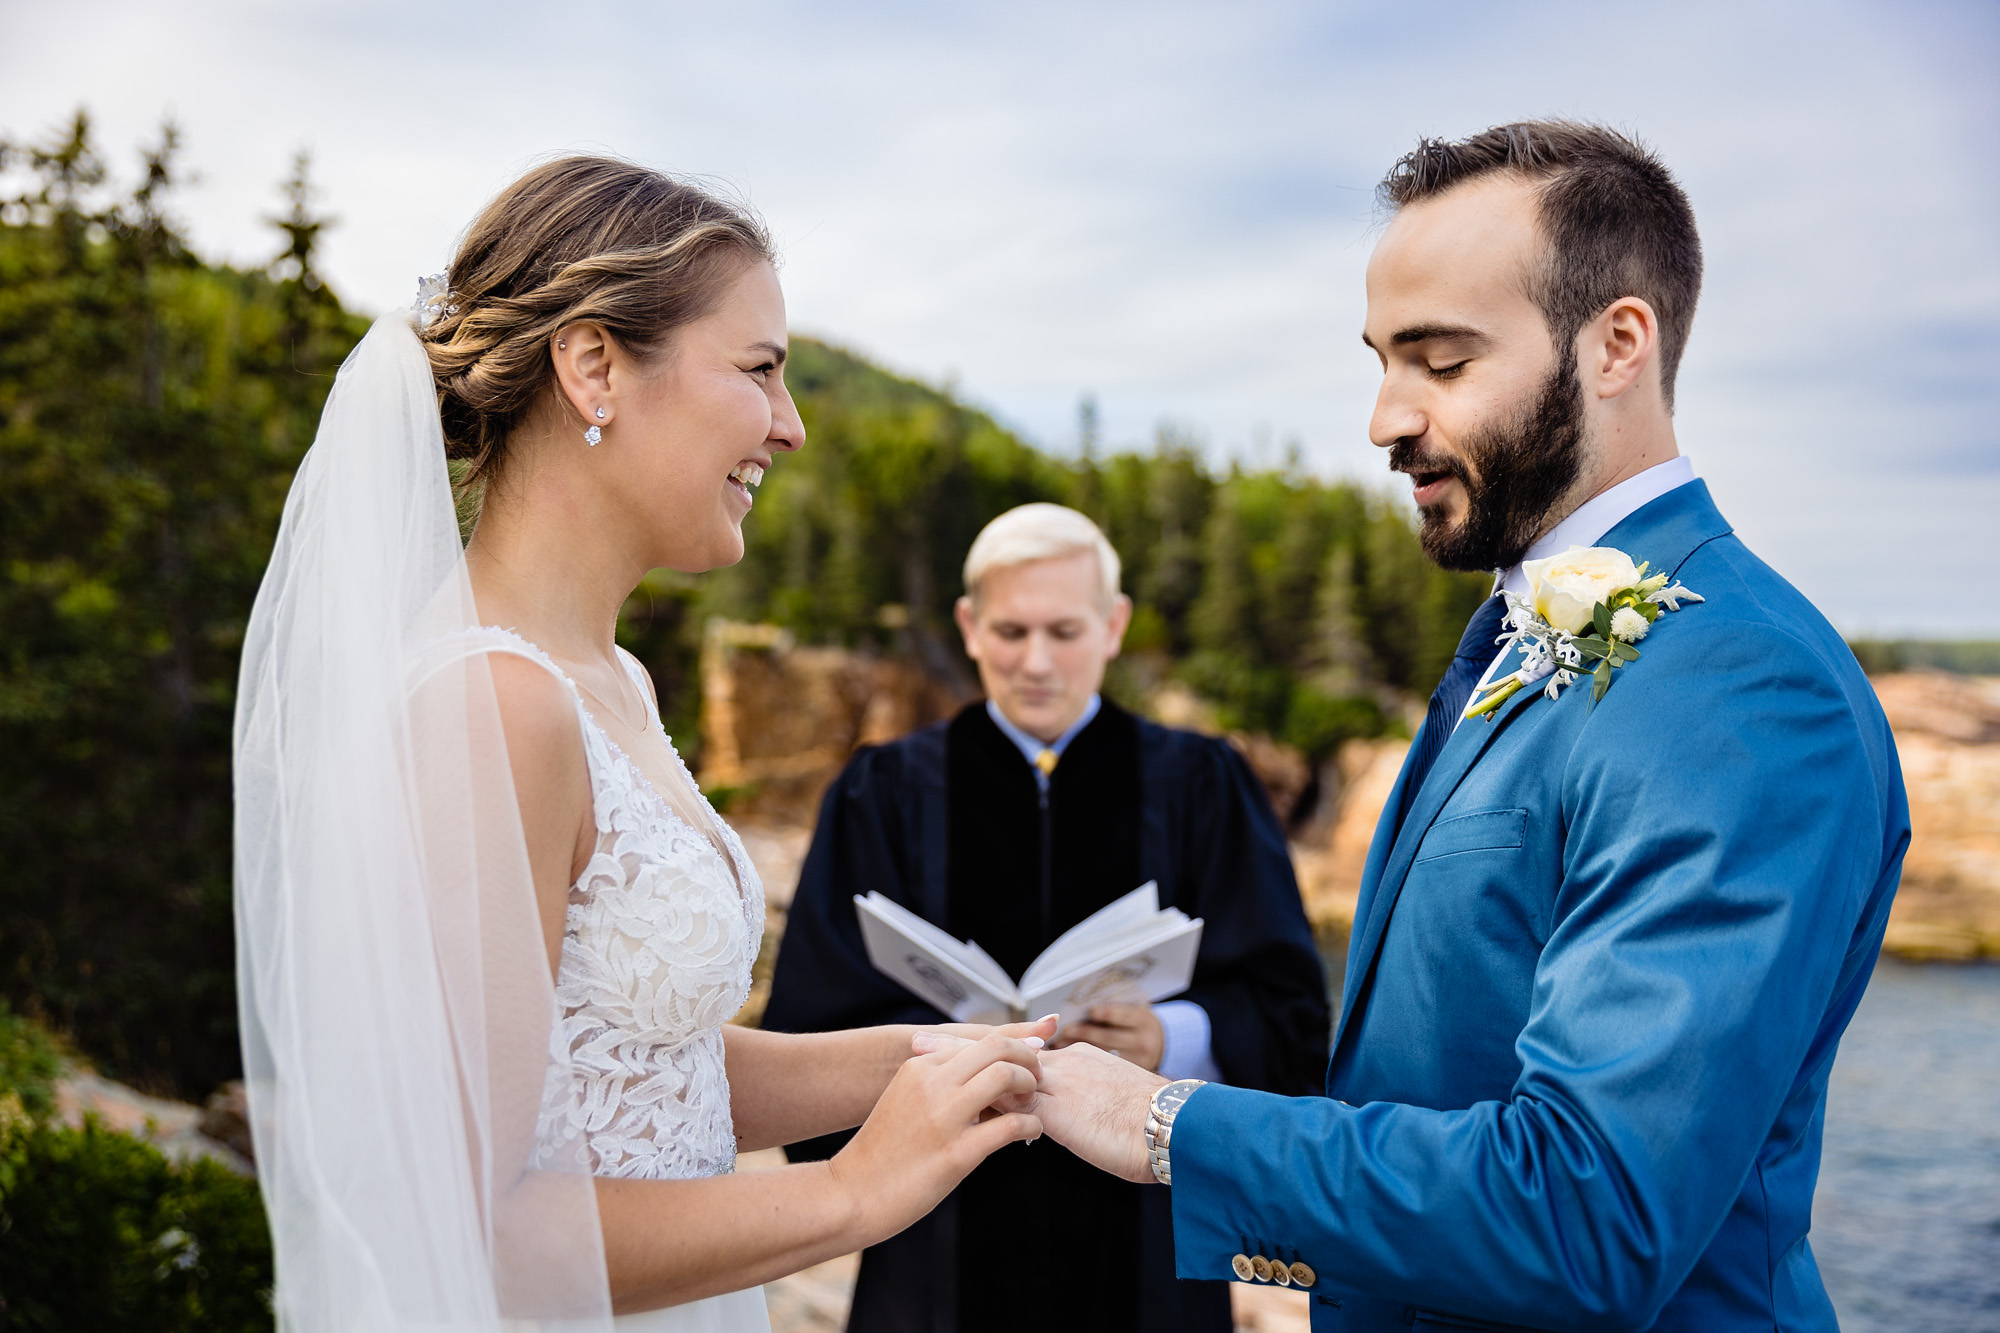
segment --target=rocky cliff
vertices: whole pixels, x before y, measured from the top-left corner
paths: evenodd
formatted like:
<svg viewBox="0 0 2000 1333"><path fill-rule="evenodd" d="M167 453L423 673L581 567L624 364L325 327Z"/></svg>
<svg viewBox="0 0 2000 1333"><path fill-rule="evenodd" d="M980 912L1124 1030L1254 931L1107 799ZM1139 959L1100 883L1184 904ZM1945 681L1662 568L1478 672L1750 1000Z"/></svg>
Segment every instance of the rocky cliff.
<svg viewBox="0 0 2000 1333"><path fill-rule="evenodd" d="M1936 671L1877 676L1873 682L1894 730L1910 803L1913 834L1884 949L1905 958L1964 960L2000 957L2000 679L1961 677ZM1338 757L1339 785L1332 809L1312 836L1294 842L1294 855L1309 913L1323 932L1350 926L1370 837L1408 746L1401 741L1356 741L1344 746Z"/></svg>
<svg viewBox="0 0 2000 1333"><path fill-rule="evenodd" d="M962 684L924 671L907 659L795 646L775 627L715 622L708 630L704 654L704 786L731 796L730 818L743 826L768 883L775 946L820 795L852 751L947 716L966 701ZM1925 671L1879 676L1873 680L1895 732L1910 801L1913 837L1885 948L1907 958L1964 960L2000 957L2000 680ZM1406 740L1351 740L1315 774L1300 753L1265 737L1232 735L1294 830L1293 853L1309 915L1325 942L1336 946L1351 924L1367 847L1407 748ZM1152 704L1168 723L1214 732L1213 715L1184 691L1170 685Z"/></svg>

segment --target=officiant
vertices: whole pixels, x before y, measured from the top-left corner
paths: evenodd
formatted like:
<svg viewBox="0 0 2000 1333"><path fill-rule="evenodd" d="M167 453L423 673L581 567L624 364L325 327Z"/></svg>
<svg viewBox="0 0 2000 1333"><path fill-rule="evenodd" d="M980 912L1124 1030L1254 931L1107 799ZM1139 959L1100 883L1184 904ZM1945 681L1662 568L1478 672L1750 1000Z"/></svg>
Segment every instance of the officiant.
<svg viewBox="0 0 2000 1333"><path fill-rule="evenodd" d="M1278 821L1247 763L1223 740L1161 726L1127 712L1098 693L1131 616L1115 550L1085 515L1053 504L1027 504L997 517L968 552L956 619L987 696L949 721L855 755L825 797L780 949L765 1026L800 1033L896 1022L937 1023L943 1016L869 964L852 896L878 890L959 938L977 941L1015 978L1062 932L1151 878L1162 902L1206 921L1191 988L1164 1003L1101 1004L1056 1038L1098 1045L1150 1070L1293 1095L1316 1092L1326 1063L1329 1022L1325 985ZM1099 1173L1047 1139L994 1153L925 1221L865 1252L848 1327L858 1333L979 1333L1032 1326L1154 1333L1229 1333L1228 1285L1175 1278L1168 1195ZM829 1156L843 1137L793 1145L794 1161Z"/></svg>

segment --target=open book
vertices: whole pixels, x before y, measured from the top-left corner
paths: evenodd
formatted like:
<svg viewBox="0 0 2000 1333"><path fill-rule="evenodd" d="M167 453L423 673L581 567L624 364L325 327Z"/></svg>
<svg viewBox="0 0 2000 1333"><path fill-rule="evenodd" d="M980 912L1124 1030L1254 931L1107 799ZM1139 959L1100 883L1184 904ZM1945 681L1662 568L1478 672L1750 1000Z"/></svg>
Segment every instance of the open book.
<svg viewBox="0 0 2000 1333"><path fill-rule="evenodd" d="M1203 923L1173 908L1159 908L1156 883L1151 881L1114 901L1061 935L1028 967L1017 986L1002 967L974 942L961 941L877 892L855 897L864 942L872 965L957 1022L1007 1022L1059 1013L1064 1026L1079 1019L1097 1003L1164 1000L1185 990L1191 981Z"/></svg>

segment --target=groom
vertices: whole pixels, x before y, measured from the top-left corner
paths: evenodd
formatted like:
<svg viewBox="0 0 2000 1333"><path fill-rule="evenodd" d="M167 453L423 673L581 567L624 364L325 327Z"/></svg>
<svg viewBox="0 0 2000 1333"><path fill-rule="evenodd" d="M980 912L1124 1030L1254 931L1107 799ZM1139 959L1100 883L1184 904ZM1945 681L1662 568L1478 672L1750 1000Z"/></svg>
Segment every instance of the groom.
<svg viewBox="0 0 2000 1333"><path fill-rule="evenodd" d="M1045 1054L1040 1114L1050 1134L1099 1166L1133 1180L1169 1179L1180 1275L1305 1286L1315 1328L1835 1329L1808 1239L1829 1069L1877 954L1910 828L1892 739L1869 686L1842 640L1806 600L1738 541L1675 444L1673 384L1698 295L1701 257L1690 204L1663 165L1631 140L1596 126L1557 122L1504 126L1455 143L1424 141L1391 170L1379 192L1394 214L1368 265L1365 341L1385 370L1370 435L1414 482L1426 551L1446 568L1500 570L1495 590L1527 591L1521 563L1581 545L1617 548L1705 598L1659 617L1598 702L1587 674L1550 700L1539 682L1485 717L1461 720L1476 683L1517 669L1517 648L1495 659L1500 598L1478 612L1436 694L1375 835L1359 902L1325 1098L1294 1098L1160 1077L1083 1048Z"/></svg>

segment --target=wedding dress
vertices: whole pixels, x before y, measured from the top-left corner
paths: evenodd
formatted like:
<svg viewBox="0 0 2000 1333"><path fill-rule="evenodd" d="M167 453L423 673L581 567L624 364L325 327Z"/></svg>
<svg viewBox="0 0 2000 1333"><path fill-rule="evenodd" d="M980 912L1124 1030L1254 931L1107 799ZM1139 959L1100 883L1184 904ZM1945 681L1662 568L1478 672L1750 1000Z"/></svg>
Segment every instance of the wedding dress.
<svg viewBox="0 0 2000 1333"><path fill-rule="evenodd" d="M714 814L665 735L638 662L620 648L622 663L647 707L647 727L666 743L676 765L681 809L695 801L705 832L675 808L595 720L574 683L541 649L510 631L489 627L473 632L481 648L523 656L563 680L576 706L591 784L596 843L592 856L571 889L555 995L561 1014L553 1033L554 1057L537 1135L536 1166L580 1153L592 1174L639 1179L686 1179L732 1172L736 1149L721 1029L748 998L764 915L762 885L736 834ZM617 1328L661 1333L744 1333L769 1329L761 1286L681 1306L617 1318Z"/></svg>

